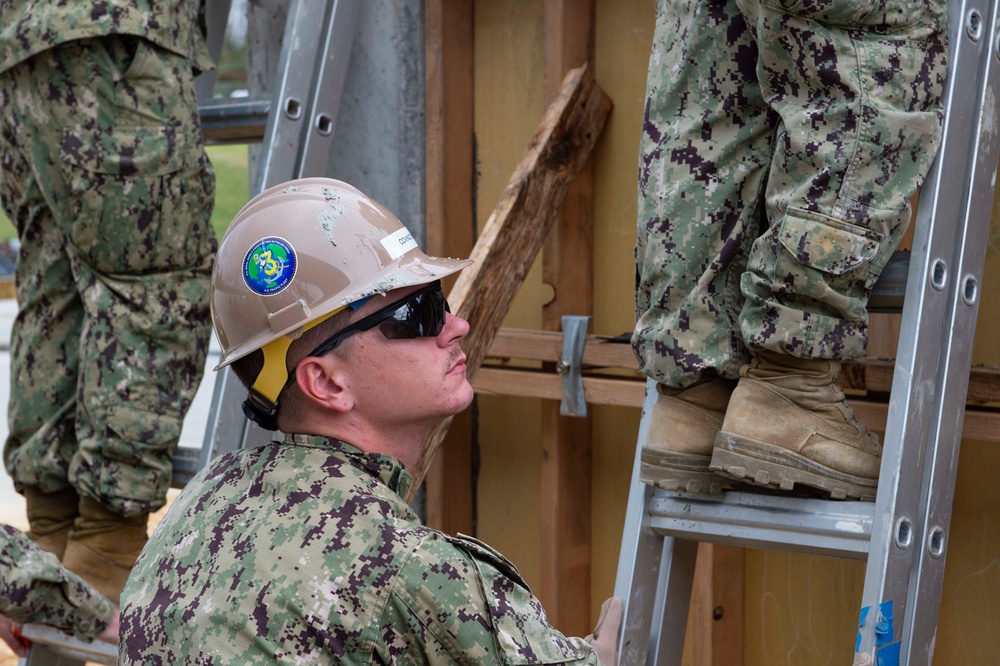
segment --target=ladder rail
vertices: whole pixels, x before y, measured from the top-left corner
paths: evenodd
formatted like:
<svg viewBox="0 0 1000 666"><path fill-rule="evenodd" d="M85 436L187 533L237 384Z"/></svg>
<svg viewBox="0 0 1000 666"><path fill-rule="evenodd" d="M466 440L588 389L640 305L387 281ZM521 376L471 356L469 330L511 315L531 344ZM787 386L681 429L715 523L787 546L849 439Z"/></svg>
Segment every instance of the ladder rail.
<svg viewBox="0 0 1000 666"><path fill-rule="evenodd" d="M279 57L273 107L268 119L262 149L264 157L258 167L251 196L281 182L308 175L324 175L329 158L333 129L327 121L335 121L341 98L355 29L359 4L358 0L326 0L322 2L295 0L289 9ZM323 45L321 50L313 45Z"/></svg>
<svg viewBox="0 0 1000 666"><path fill-rule="evenodd" d="M619 662L626 664L644 664L650 648L652 625L660 619L654 612L656 600L664 595L658 583L664 540L650 529L647 507L652 496L652 488L638 481L641 446L648 433L649 418L641 418L624 524L614 594L623 604L623 617L620 632ZM656 400L655 383L647 379L643 410L644 417L650 412Z"/></svg>
<svg viewBox="0 0 1000 666"><path fill-rule="evenodd" d="M284 30L273 95L262 145L262 155L251 192L251 197L274 185L303 176L324 175L329 162L335 122L345 82L360 0L297 0L290 6ZM244 417L241 407L246 391L230 367L217 373L199 464L203 467L220 454L261 445L274 438L275 434L261 428ZM323 48L312 48L319 43Z"/></svg>
<svg viewBox="0 0 1000 666"><path fill-rule="evenodd" d="M883 648L890 660L897 649L903 663L930 663L935 639L949 527L978 302L977 294L965 292L981 281L998 152L991 128L996 121L996 1L972 0L948 4L952 55L945 98L946 115L941 150L921 193L889 410L871 546L863 594L858 649L871 654ZM986 151L976 138L991 140ZM969 225L974 219L987 220L987 224ZM974 98L967 91L978 90Z"/></svg>

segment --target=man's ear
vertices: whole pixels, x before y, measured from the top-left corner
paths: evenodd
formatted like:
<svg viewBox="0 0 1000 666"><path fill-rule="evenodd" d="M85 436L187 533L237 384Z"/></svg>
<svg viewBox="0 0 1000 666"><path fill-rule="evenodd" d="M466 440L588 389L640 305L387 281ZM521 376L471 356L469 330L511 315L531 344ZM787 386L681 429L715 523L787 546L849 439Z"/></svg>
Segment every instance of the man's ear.
<svg viewBox="0 0 1000 666"><path fill-rule="evenodd" d="M330 354L320 357L308 357L299 362L296 368L296 382L300 392L307 402L323 408L344 412L349 411L353 406L353 397L338 359Z"/></svg>

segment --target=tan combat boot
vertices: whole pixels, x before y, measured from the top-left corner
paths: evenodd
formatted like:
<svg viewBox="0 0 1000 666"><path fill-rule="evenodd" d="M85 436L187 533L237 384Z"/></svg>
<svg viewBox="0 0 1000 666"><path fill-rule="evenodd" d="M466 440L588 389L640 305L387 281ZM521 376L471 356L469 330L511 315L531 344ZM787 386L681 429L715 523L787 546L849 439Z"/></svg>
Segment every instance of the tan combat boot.
<svg viewBox="0 0 1000 666"><path fill-rule="evenodd" d="M839 360L802 359L769 351L753 350L751 363L741 369L739 382L730 402L722 428L716 440L711 468L727 476L763 486L790 490L797 484L819 489L836 499L853 498L871 500L875 498L881 459L881 447L878 440L856 416L836 381L840 366Z"/></svg>
<svg viewBox="0 0 1000 666"><path fill-rule="evenodd" d="M659 396L650 417L648 436L641 450L640 479L647 484L670 490L698 493L720 493L727 480L709 469L712 450L736 382L718 376L702 380L692 386L680 389L658 384Z"/></svg>
<svg viewBox="0 0 1000 666"><path fill-rule="evenodd" d="M91 584L115 604L119 605L121 592L135 562L147 541L147 514L130 518L112 512L90 497L82 496L80 500L80 516L69 535L63 560L65 566Z"/></svg>
<svg viewBox="0 0 1000 666"><path fill-rule="evenodd" d="M65 550L68 534L78 515L79 496L75 490L70 487L51 493L43 493L38 487L24 487L26 511L30 529L27 534L39 547L54 554L61 560Z"/></svg>

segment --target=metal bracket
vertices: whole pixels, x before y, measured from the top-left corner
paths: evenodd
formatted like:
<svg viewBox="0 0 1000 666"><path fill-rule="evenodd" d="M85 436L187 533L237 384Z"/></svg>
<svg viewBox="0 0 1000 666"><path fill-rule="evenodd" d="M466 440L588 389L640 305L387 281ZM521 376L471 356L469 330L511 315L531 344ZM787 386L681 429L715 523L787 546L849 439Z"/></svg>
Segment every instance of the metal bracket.
<svg viewBox="0 0 1000 666"><path fill-rule="evenodd" d="M563 346L561 359L557 365L557 371L562 377L562 399L560 407L560 414L566 416L574 416L583 417L587 416L587 407L582 378L582 357L590 316L575 316L565 315L561 318L563 334Z"/></svg>

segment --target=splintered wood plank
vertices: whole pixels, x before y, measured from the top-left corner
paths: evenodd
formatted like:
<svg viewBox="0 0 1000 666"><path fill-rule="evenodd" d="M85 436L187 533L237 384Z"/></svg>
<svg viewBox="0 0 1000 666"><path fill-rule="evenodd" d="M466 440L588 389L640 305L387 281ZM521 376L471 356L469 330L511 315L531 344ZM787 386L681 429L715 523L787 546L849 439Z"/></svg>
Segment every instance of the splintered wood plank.
<svg viewBox="0 0 1000 666"><path fill-rule="evenodd" d="M466 353L469 379L473 379L517 291L557 217L573 180L591 152L611 108L611 100L597 84L589 67L580 67L568 73L558 96L549 107L474 248L472 255L475 264L461 272L448 298L456 314L469 321L471 328L463 346ZM423 439L420 456L412 471L415 489L419 486L452 420L446 419Z"/></svg>
<svg viewBox="0 0 1000 666"><path fill-rule="evenodd" d="M559 400L543 400L541 407L541 437L542 449L540 505L540 558L541 572L537 593L553 625L568 635L584 636L591 630L591 462L592 430L591 417L561 416ZM546 239L542 256L542 281L552 287L553 298L542 307L542 328L551 331L562 331L562 315L591 315L593 306L592 282L593 266L593 157L587 159L570 188L561 212ZM544 73L546 102L553 100L567 71L584 64L593 67L595 0L548 0L544 5Z"/></svg>

